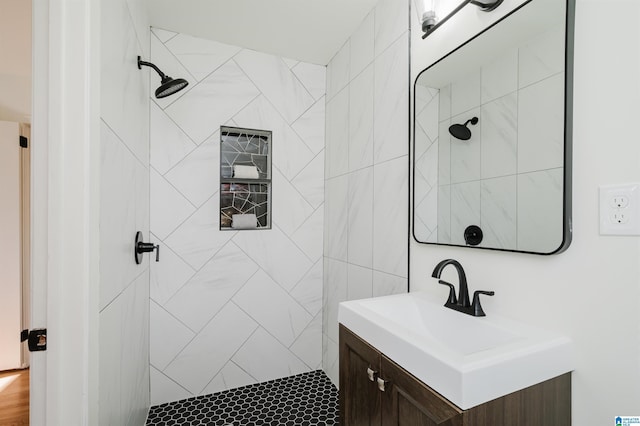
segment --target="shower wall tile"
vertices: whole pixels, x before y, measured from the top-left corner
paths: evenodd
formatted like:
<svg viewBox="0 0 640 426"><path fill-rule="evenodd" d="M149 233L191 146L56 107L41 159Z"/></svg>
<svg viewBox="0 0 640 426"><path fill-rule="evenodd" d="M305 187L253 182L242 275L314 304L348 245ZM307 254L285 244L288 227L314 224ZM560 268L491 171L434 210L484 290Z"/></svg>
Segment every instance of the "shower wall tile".
<svg viewBox="0 0 640 426"><path fill-rule="evenodd" d="M374 163L377 163L409 154L408 153L408 95L409 85L407 80L409 73L409 59L407 33L403 33L386 51L375 59L374 94ZM391 3L398 5L397 1L393 0Z"/></svg>
<svg viewBox="0 0 640 426"><path fill-rule="evenodd" d="M233 356L232 361L258 381L256 382L262 382L293 375L309 371L309 367L305 365L302 361L266 331L262 328L258 328L245 343ZM269 354L269 356L256 356L256 354Z"/></svg>
<svg viewBox="0 0 640 426"><path fill-rule="evenodd" d="M100 402L98 417L100 424L143 425L150 403L149 380L149 264L147 256L139 266L135 264L131 251L133 239L137 231L142 231L145 240L149 241L149 106L149 87L151 74L148 69L138 70L136 60L138 54L148 57L150 32L143 2L139 0L100 1L101 31L101 73L110 77L101 79L100 96L100 203L100 265L98 313L98 398Z"/></svg>
<svg viewBox="0 0 640 426"><path fill-rule="evenodd" d="M198 270L235 235L234 231L219 232L219 202L218 197L214 195L194 213L181 223L164 241L178 255L194 269ZM171 203L166 209L171 209Z"/></svg>
<svg viewBox="0 0 640 426"><path fill-rule="evenodd" d="M406 277L402 277L378 271L373 271L373 296L376 297L391 295L407 292L408 286L408 280Z"/></svg>
<svg viewBox="0 0 640 426"><path fill-rule="evenodd" d="M151 34L156 36L161 43L165 43L178 34L178 33L171 31L155 27L151 27Z"/></svg>
<svg viewBox="0 0 640 426"><path fill-rule="evenodd" d="M518 88L518 49L512 47L501 57L489 64L483 65L480 71L481 77L481 98L482 104L487 103L511 93L515 92Z"/></svg>
<svg viewBox="0 0 640 426"><path fill-rule="evenodd" d="M452 114L451 111L451 85L449 85L442 87L439 92L439 121L449 120Z"/></svg>
<svg viewBox="0 0 640 426"><path fill-rule="evenodd" d="M346 87L350 80L350 41L347 41L334 56L330 61L327 67L327 101L329 101L345 87Z"/></svg>
<svg viewBox="0 0 640 426"><path fill-rule="evenodd" d="M122 300L118 298L101 311L99 318L99 351L100 355L99 370L99 394L102 407L99 411L100 424L125 424L127 414L122 412L120 399L121 379L121 356Z"/></svg>
<svg viewBox="0 0 640 426"><path fill-rule="evenodd" d="M322 314L318 313L307 326L304 330L290 347L291 352L297 356L300 360L304 362L307 367L312 368L318 367L322 361Z"/></svg>
<svg viewBox="0 0 640 426"><path fill-rule="evenodd" d="M232 242L225 246L164 305L165 309L195 332L199 332L211 319L247 282L259 269L257 265L247 258L246 254Z"/></svg>
<svg viewBox="0 0 640 426"><path fill-rule="evenodd" d="M250 50L244 49L234 57L235 61L249 77L260 91L275 107L283 116L288 123L292 123L313 104L315 100L300 81L295 76L280 57ZM321 77L314 80L321 80Z"/></svg>
<svg viewBox="0 0 640 426"><path fill-rule="evenodd" d="M128 418L127 424L141 424L145 420L149 405L149 343L150 339L149 330L149 273L147 268L141 275L124 290L120 298L122 302L122 320L120 333L122 337L120 349L121 362L120 401L121 410Z"/></svg>
<svg viewBox="0 0 640 426"><path fill-rule="evenodd" d="M230 357L239 350L258 327L257 323L233 303L228 303L207 325L177 356L164 371L166 375L179 383L193 394L200 394L213 377L220 371ZM262 353L269 353L261 349ZM233 327L228 326L233 323Z"/></svg>
<svg viewBox="0 0 640 426"><path fill-rule="evenodd" d="M243 251L246 255L256 263L273 279L286 290L290 291L300 280L313 265L313 264L293 243L282 231L275 227L267 232L240 232L232 239Z"/></svg>
<svg viewBox="0 0 640 426"><path fill-rule="evenodd" d="M326 88L326 66L300 62L290 69L312 97L316 101L324 97Z"/></svg>
<svg viewBox="0 0 640 426"><path fill-rule="evenodd" d="M151 209L154 213L151 218L151 229L159 238L164 239L172 232L187 218L197 209L177 190L165 179L152 169L150 173L150 184L151 188L150 199L150 203Z"/></svg>
<svg viewBox="0 0 640 426"><path fill-rule="evenodd" d="M451 243L458 245L465 245L464 234L464 230L470 225L478 225L480 222L480 180L471 182L451 185Z"/></svg>
<svg viewBox="0 0 640 426"><path fill-rule="evenodd" d="M294 178L314 158L314 154L308 146L274 107L265 96L260 95L233 117L235 125L245 128L271 130L273 145L272 165L276 167L290 180Z"/></svg>
<svg viewBox="0 0 640 426"><path fill-rule="evenodd" d="M564 73L561 73L520 90L518 106L518 172L521 173L560 167L563 165L564 139Z"/></svg>
<svg viewBox="0 0 640 426"><path fill-rule="evenodd" d="M162 371L195 336L195 333L166 311L156 303L151 300L150 307L150 362L152 366Z"/></svg>
<svg viewBox="0 0 640 426"><path fill-rule="evenodd" d="M541 35L537 38L521 48L519 54L519 87L522 88L558 73L564 71L564 26Z"/></svg>
<svg viewBox="0 0 640 426"><path fill-rule="evenodd" d="M389 0L381 0L376 4L375 11L375 32L374 36L375 52L376 57L380 55L402 35L409 29L409 2L405 1Z"/></svg>
<svg viewBox="0 0 640 426"><path fill-rule="evenodd" d="M135 158L115 133L102 120L101 125L101 186L100 211L105 213L101 215L100 262L101 279L100 292L100 308L103 308L121 293L148 265L148 260L144 258L142 267L134 263L130 248L131 240L137 231L142 231L146 238L148 234L148 194L148 169ZM126 206L126 208L116 208L116 206Z"/></svg>
<svg viewBox="0 0 640 426"><path fill-rule="evenodd" d="M324 202L324 152L319 152L308 164L292 181L292 186L301 194L305 201L315 209ZM307 213L305 220L310 216Z"/></svg>
<svg viewBox="0 0 640 426"><path fill-rule="evenodd" d="M437 241L444 244L448 244L452 242L451 235L451 225L452 221L451 212L451 185L440 185L438 189L437 197L438 201L437 219L438 223L437 234Z"/></svg>
<svg viewBox="0 0 640 426"><path fill-rule="evenodd" d="M509 249L516 247L517 241L517 227L516 223L517 217L517 179L515 175L498 178L481 180L481 217L480 221L483 232L483 237L482 246L487 247Z"/></svg>
<svg viewBox="0 0 640 426"><path fill-rule="evenodd" d="M291 346L303 331L313 318L303 307L263 271L257 271L249 280L233 297L234 302L245 312L250 312L250 316L281 343L287 347Z"/></svg>
<svg viewBox="0 0 640 426"><path fill-rule="evenodd" d="M325 260L325 283L323 293L325 309L323 315L323 332L334 342L338 342L338 306L340 302L347 300L348 292L348 263L327 258Z"/></svg>
<svg viewBox="0 0 640 426"><path fill-rule="evenodd" d="M476 72L472 72L456 81L451 84L451 115L456 116L462 114L479 107L481 103L481 84L480 73ZM472 117L471 115L463 121L463 122ZM452 121L456 122L456 118Z"/></svg>
<svg viewBox="0 0 640 426"><path fill-rule="evenodd" d="M373 165L373 135L374 101L373 91L374 85L374 71L373 66L369 66L362 73L352 80L350 84L349 97L349 129L348 152L349 172Z"/></svg>
<svg viewBox="0 0 640 426"><path fill-rule="evenodd" d="M351 264L349 264L347 272L348 276L347 295L347 300L353 300L369 298L373 297L373 270L369 268L366 268Z"/></svg>
<svg viewBox="0 0 640 426"><path fill-rule="evenodd" d="M316 155L322 151L325 147L325 122L326 102L325 97L321 97L318 101L290 126L300 137L305 143L308 148Z"/></svg>
<svg viewBox="0 0 640 426"><path fill-rule="evenodd" d="M448 128L452 123L449 118L448 120L440 122L438 144L438 181L439 185L447 185L451 183L451 137Z"/></svg>
<svg viewBox="0 0 640 426"><path fill-rule="evenodd" d="M290 295L304 308L312 315L316 315L321 312L322 306L322 289L323 267L322 259L320 258L294 288L291 290ZM321 354L318 351L318 356Z"/></svg>
<svg viewBox="0 0 640 426"><path fill-rule="evenodd" d="M306 222L299 227L291 237L291 238L294 243L310 260L314 262L321 258L323 253L323 245L319 243L323 240L324 226L324 204L321 204L306 221Z"/></svg>
<svg viewBox="0 0 640 426"><path fill-rule="evenodd" d="M193 37L183 34L178 34L164 44L169 50L197 81L201 81L239 52L242 48L209 40Z"/></svg>
<svg viewBox="0 0 640 426"><path fill-rule="evenodd" d="M350 38L350 79L352 80L368 66L372 63L375 55L374 48L375 15L373 11L370 12Z"/></svg>
<svg viewBox="0 0 640 426"><path fill-rule="evenodd" d="M275 376L317 369L320 363L321 341L322 266L324 203L325 112L326 68L187 36L154 29L152 60L172 75L186 77L190 83L184 91L157 103L154 117L164 119L167 130L157 130L151 142L158 167L154 174L151 191L155 194L152 213L157 238L163 247L163 261L154 266L151 291L154 307L161 314L155 329L162 330L162 321L172 319L195 335L189 342L177 339L170 344L171 353L156 352L153 359L164 353L163 364L177 349L180 353L166 365L153 368L152 395L155 404L257 382L266 378L260 367L272 368ZM273 229L266 231L220 231L219 226L219 125L271 130L273 137ZM272 312L263 301L278 295L277 311ZM163 145L172 144L168 155Z"/></svg>
<svg viewBox="0 0 640 426"><path fill-rule="evenodd" d="M481 159L481 178L486 179L500 176L513 175L517 173L518 129L517 110L518 96L515 92L481 106L480 121Z"/></svg>
<svg viewBox="0 0 640 426"><path fill-rule="evenodd" d="M196 145L154 102L150 102L150 138L156 142L150 148L150 163L160 174L164 174L168 171L187 155L196 148Z"/></svg>
<svg viewBox="0 0 640 426"><path fill-rule="evenodd" d="M236 388L255 383L255 379L230 360L215 377L211 381L207 386L202 393L205 395Z"/></svg>
<svg viewBox="0 0 640 426"><path fill-rule="evenodd" d="M101 62L101 74L109 78L100 78L100 116L118 136L138 159L144 164L148 164L149 146L149 101L148 90L151 73L146 69L142 71L137 69L137 57L141 52L142 44L138 37L132 16L125 0L100 2L101 32L110 36L101 38L100 54ZM148 37L141 32L141 38Z"/></svg>
<svg viewBox="0 0 640 426"><path fill-rule="evenodd" d="M401 276L407 276L407 252L406 248L408 232L407 203L408 189L407 157L402 157L380 164L374 165L374 192L373 215L373 269Z"/></svg>
<svg viewBox="0 0 640 426"><path fill-rule="evenodd" d="M325 212L324 283L322 303L322 368L338 387L338 304L347 299L407 291L408 248L406 242L408 235L408 115L409 65L408 2L403 4L393 0L381 0L327 66L328 98L326 116ZM424 94L430 99L438 93L427 90ZM393 279L375 279L376 274Z"/></svg>
<svg viewBox="0 0 640 426"><path fill-rule="evenodd" d="M421 228L421 233L422 232L420 241L427 242L437 242L438 212L438 185L432 187L426 194L423 199L416 203L415 206L414 220L416 221L416 230L419 229L418 224L422 225Z"/></svg>
<svg viewBox="0 0 640 426"><path fill-rule="evenodd" d="M563 168L554 169L522 174L518 175L518 196L517 215L518 249L520 250L550 253L561 245L563 225L562 218Z"/></svg>
<svg viewBox="0 0 640 426"><path fill-rule="evenodd" d="M464 141L451 136L450 138L451 172L451 183L458 183L479 180L481 175L481 137L483 124L480 120L476 125L469 124L468 126L471 131L471 139ZM452 117L452 123L464 124L464 122L473 117L480 117L480 107L460 115Z"/></svg>
<svg viewBox="0 0 640 426"><path fill-rule="evenodd" d="M155 368L151 367L150 377L151 397L151 405L159 405L168 401L176 401L188 398L193 396L193 394L182 387L174 381Z"/></svg>
<svg viewBox="0 0 640 426"><path fill-rule="evenodd" d="M419 126L427 136L431 143L437 142L439 127L439 95L436 94L420 111L416 113L416 126Z"/></svg>
<svg viewBox="0 0 640 426"><path fill-rule="evenodd" d="M338 343L331 339L327 339L323 341L323 349L326 349L323 353L323 370L331 380L334 385L339 386L339 348Z"/></svg>
<svg viewBox="0 0 640 426"><path fill-rule="evenodd" d="M374 189L374 167L369 167L350 174L349 179L348 192L347 196L349 205L348 210L348 224L347 229L348 251L347 259L349 263L369 268L373 266L373 211Z"/></svg>
<svg viewBox="0 0 640 426"><path fill-rule="evenodd" d="M165 109L167 113L196 143L200 144L212 135L221 125L231 118L260 94L257 88L234 61L229 61L222 66Z"/></svg>
<svg viewBox="0 0 640 426"><path fill-rule="evenodd" d="M426 150L419 156L416 152L415 167L415 175L420 174L426 181L430 188L438 184L438 171L439 145L436 139L436 142L430 144Z"/></svg>
<svg viewBox="0 0 640 426"><path fill-rule="evenodd" d="M325 238L326 244L324 252L325 256L335 259L346 261L348 256L348 248L347 239L343 237L348 234L348 201L349 175L345 175L331 179L325 181Z"/></svg>
<svg viewBox="0 0 640 426"><path fill-rule="evenodd" d="M272 219L275 224L283 230L286 235L291 236L313 213L315 209L296 188L293 184L286 179L279 171L276 167L272 167L272 185L279 190L273 192L271 197L272 213ZM310 189L315 191L317 196L317 187L318 185L323 193L323 182L319 182L312 174L307 176L315 188L311 187ZM316 164L315 169L321 171L323 164L318 168ZM314 171L308 167L302 171Z"/></svg>
<svg viewBox="0 0 640 426"><path fill-rule="evenodd" d="M327 103L326 151L325 178L332 178L347 173L349 168L349 88L345 88Z"/></svg>
<svg viewBox="0 0 640 426"><path fill-rule="evenodd" d="M216 131L213 136L186 155L168 172L164 175L168 182L182 194L195 206L201 206L215 194L219 189L219 168L211 165L219 164L220 160L219 131Z"/></svg>
<svg viewBox="0 0 640 426"><path fill-rule="evenodd" d="M150 33L150 20L147 11L147 4L145 0L126 0L131 18L131 22L135 28L136 36L139 46L145 57L149 57Z"/></svg>
<svg viewBox="0 0 640 426"><path fill-rule="evenodd" d="M168 301L193 275L197 272L185 262L168 246L162 244L162 262L150 262L150 295L151 299L162 305ZM157 242L162 241L156 236L151 233L151 241Z"/></svg>

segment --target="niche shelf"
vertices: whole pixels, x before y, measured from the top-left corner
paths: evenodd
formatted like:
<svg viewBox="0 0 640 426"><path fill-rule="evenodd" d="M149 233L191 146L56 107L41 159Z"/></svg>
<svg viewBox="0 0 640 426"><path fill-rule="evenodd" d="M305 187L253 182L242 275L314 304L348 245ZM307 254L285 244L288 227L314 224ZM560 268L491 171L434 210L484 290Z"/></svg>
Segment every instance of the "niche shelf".
<svg viewBox="0 0 640 426"><path fill-rule="evenodd" d="M271 145L272 131L250 129L222 126L220 130L220 230L271 229ZM247 215L255 215L257 224L246 227L247 219L253 218ZM234 215L245 215L236 217L236 226L233 222ZM241 220L245 226L238 227Z"/></svg>

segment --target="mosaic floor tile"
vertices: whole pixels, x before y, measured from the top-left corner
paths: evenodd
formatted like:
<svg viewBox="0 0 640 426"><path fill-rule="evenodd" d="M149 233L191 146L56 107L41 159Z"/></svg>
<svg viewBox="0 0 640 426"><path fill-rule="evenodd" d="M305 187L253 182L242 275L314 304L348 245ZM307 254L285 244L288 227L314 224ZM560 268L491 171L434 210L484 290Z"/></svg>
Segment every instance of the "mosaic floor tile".
<svg viewBox="0 0 640 426"><path fill-rule="evenodd" d="M146 426L251 426L255 425L290 426L338 426L338 391L321 369L311 372L229 390L209 395L192 398L151 407Z"/></svg>

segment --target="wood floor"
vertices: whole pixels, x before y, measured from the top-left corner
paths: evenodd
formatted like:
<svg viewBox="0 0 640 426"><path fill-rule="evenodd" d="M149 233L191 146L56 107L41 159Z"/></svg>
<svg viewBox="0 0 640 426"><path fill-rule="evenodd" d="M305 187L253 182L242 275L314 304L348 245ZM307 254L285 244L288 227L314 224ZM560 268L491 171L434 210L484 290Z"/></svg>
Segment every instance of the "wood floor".
<svg viewBox="0 0 640 426"><path fill-rule="evenodd" d="M0 372L0 426L16 426L29 425L29 369L24 370L16 370L4 372Z"/></svg>

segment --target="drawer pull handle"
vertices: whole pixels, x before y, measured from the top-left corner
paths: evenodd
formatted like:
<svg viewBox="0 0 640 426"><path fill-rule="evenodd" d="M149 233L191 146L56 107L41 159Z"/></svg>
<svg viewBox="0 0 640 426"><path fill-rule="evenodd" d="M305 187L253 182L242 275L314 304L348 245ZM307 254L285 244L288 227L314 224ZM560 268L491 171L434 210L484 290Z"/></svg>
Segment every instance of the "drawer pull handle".
<svg viewBox="0 0 640 426"><path fill-rule="evenodd" d="M385 390L386 385L388 382L381 378L377 378L377 382L378 388L380 391L384 392Z"/></svg>
<svg viewBox="0 0 640 426"><path fill-rule="evenodd" d="M377 374L377 371L372 370L370 367L368 368L367 369L367 373L368 377L371 382L374 382Z"/></svg>

